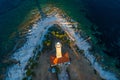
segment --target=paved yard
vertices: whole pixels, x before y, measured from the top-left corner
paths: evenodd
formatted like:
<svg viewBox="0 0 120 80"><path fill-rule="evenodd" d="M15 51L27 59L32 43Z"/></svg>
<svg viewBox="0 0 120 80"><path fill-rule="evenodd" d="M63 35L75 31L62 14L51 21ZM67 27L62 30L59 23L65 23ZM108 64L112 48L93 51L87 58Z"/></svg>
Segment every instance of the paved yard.
<svg viewBox="0 0 120 80"><path fill-rule="evenodd" d="M58 79L61 80L101 80L100 76L97 74L91 66L88 60L86 60L86 58L79 53L78 54L79 58L76 57L76 55L68 46L64 45L63 46L63 50L62 48L63 53L67 51L68 52L71 59L71 63L68 67L64 66L62 68L61 74L59 74ZM39 64L35 67L34 71L35 73L35 77L34 75L33 80L57 80L57 75L50 73L48 70L50 66L50 63L49 58L52 53L52 55L55 54L55 50L51 50L53 51L43 53L40 57L38 62ZM67 68L67 73L66 71Z"/></svg>

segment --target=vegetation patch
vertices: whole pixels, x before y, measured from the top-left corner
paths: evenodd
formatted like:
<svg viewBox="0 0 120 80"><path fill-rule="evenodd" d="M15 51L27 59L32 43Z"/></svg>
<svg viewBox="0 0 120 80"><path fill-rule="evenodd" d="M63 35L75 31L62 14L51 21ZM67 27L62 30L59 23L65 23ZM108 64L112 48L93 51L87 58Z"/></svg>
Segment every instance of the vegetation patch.
<svg viewBox="0 0 120 80"><path fill-rule="evenodd" d="M54 49L53 48L53 45L52 47L54 40L55 42L59 41L64 44L69 44L70 41L68 37L67 38L67 34L59 27L60 26L56 24L54 25L50 28L48 29L48 33L45 35L43 43L44 47L43 45L43 51L50 50Z"/></svg>

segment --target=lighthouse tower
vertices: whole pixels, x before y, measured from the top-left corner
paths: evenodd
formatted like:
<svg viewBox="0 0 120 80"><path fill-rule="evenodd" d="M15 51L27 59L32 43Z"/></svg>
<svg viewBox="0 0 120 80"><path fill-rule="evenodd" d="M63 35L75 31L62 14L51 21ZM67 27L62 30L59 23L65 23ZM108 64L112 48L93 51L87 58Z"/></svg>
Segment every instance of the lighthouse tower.
<svg viewBox="0 0 120 80"><path fill-rule="evenodd" d="M61 48L62 46L60 42L57 42L55 46L56 48L56 58L61 58L62 57Z"/></svg>
<svg viewBox="0 0 120 80"><path fill-rule="evenodd" d="M70 63L69 56L68 52L67 52L63 54L62 53L62 49L61 51L62 45L60 42L58 42L55 44L56 50L56 55L54 55L50 56L50 60L51 66L54 66L60 64L66 63Z"/></svg>

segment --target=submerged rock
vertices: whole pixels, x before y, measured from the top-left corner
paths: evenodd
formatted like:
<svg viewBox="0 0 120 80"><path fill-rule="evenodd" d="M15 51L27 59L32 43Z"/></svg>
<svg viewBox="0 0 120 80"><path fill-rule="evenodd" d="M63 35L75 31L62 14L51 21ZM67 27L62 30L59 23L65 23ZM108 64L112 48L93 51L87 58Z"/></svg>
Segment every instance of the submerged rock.
<svg viewBox="0 0 120 80"><path fill-rule="evenodd" d="M5 59L3 62L3 63L8 64L15 64L19 63L20 65L20 61L18 61L15 59Z"/></svg>

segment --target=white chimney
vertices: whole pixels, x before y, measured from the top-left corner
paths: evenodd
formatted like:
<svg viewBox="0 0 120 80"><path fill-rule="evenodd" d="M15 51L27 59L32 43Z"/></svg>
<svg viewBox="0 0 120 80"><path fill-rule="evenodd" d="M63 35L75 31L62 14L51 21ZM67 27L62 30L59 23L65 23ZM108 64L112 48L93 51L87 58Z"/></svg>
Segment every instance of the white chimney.
<svg viewBox="0 0 120 80"><path fill-rule="evenodd" d="M62 57L61 48L62 46L60 42L57 42L55 46L56 48L56 56L57 58L61 58Z"/></svg>

